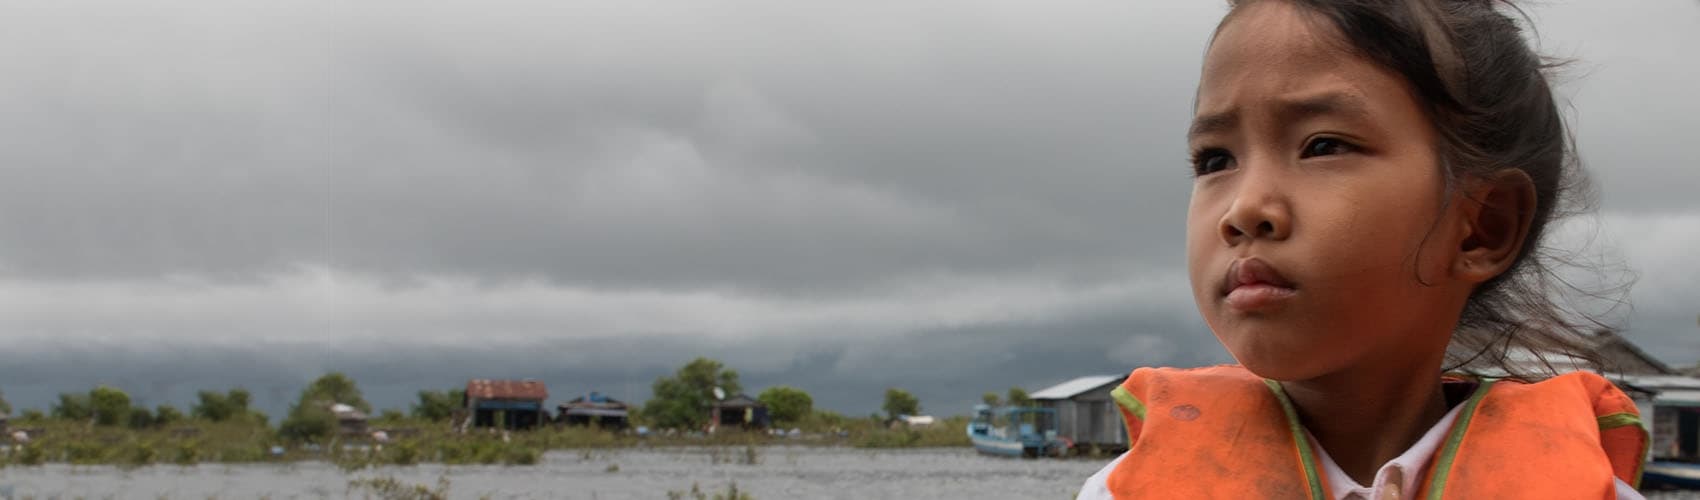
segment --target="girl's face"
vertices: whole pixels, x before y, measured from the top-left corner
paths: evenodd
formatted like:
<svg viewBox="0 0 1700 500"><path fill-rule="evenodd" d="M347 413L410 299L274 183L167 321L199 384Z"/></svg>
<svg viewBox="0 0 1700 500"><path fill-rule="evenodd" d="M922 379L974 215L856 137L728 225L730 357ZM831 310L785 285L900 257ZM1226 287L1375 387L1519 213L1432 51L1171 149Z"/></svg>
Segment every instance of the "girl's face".
<svg viewBox="0 0 1700 500"><path fill-rule="evenodd" d="M1188 137L1196 174L1188 216L1188 267L1196 303L1209 326L1236 359L1256 374L1279 380L1304 380L1356 367L1441 356L1467 295L1447 280L1447 265L1458 253L1459 217L1445 217L1444 186L1432 126L1403 77L1352 53L1327 23L1280 1L1263 1L1240 7L1218 33L1207 54L1197 96L1197 110Z"/></svg>

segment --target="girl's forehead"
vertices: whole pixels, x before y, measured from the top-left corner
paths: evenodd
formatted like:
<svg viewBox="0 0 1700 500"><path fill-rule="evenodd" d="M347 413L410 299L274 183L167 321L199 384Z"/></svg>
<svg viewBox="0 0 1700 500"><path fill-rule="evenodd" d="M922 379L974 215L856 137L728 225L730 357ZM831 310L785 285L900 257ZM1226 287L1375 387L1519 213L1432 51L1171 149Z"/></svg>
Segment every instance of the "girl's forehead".
<svg viewBox="0 0 1700 500"><path fill-rule="evenodd" d="M1353 52L1328 22L1287 2L1261 1L1239 7L1219 30L1206 55L1198 89L1196 114L1200 116L1223 113L1285 96L1314 95L1326 93L1352 94L1366 100L1381 98L1406 99L1401 78Z"/></svg>

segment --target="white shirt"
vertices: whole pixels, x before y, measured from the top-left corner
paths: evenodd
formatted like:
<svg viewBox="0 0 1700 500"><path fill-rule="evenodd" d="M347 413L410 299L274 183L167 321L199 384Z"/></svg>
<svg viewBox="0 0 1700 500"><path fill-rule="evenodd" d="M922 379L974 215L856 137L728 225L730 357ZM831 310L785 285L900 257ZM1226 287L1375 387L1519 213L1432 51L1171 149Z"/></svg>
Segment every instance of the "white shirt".
<svg viewBox="0 0 1700 500"><path fill-rule="evenodd" d="M1368 487L1359 484L1344 472L1320 446L1316 447L1323 474L1326 474L1334 500L1373 500L1413 498L1426 467L1446 437L1464 404L1455 406L1408 449L1381 467ZM1111 472L1126 456L1125 452L1088 479L1077 496L1076 500L1113 500L1106 483ZM1618 500L1645 500L1643 496L1621 480L1614 478ZM1313 443L1316 438L1307 431L1307 435Z"/></svg>

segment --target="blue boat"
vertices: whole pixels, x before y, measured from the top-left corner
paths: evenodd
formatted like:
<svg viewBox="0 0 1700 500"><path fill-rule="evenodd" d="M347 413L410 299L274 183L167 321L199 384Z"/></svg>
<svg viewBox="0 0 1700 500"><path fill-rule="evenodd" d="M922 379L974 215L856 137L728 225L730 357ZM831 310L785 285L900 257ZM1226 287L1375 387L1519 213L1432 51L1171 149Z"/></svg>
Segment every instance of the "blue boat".
<svg viewBox="0 0 1700 500"><path fill-rule="evenodd" d="M967 434L976 450L987 455L1014 457L1032 457L1060 455L1068 451L1068 442L1057 437L1055 409L1045 408L1015 407L995 408L982 404L974 406L975 417L966 427Z"/></svg>
<svg viewBox="0 0 1700 500"><path fill-rule="evenodd" d="M1662 460L1649 462L1644 466L1642 480L1643 487L1650 488L1672 487L1682 489L1700 489L1700 464Z"/></svg>

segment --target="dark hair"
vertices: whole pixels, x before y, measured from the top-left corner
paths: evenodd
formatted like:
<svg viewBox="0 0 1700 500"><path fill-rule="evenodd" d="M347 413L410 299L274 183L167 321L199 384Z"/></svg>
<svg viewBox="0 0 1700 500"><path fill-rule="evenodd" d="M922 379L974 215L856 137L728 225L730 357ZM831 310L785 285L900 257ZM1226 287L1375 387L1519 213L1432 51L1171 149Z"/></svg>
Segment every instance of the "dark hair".
<svg viewBox="0 0 1700 500"><path fill-rule="evenodd" d="M1506 271L1476 288L1467 301L1449 347L1449 369L1494 369L1514 378L1537 379L1570 368L1601 368L1594 346L1603 325L1596 317L1560 305L1556 286L1569 284L1554 273L1542 236L1551 221L1562 216L1565 204L1586 205L1585 180L1577 165L1569 135L1546 75L1553 66L1532 51L1517 23L1495 6L1517 9L1509 1L1475 0L1285 0L1332 26L1351 51L1406 78L1436 129L1446 189L1454 189L1460 179L1483 176L1508 167L1520 170L1532 178L1537 201L1523 248ZM1228 0L1233 9L1221 24L1228 24L1240 7L1257 0Z"/></svg>

